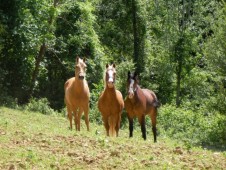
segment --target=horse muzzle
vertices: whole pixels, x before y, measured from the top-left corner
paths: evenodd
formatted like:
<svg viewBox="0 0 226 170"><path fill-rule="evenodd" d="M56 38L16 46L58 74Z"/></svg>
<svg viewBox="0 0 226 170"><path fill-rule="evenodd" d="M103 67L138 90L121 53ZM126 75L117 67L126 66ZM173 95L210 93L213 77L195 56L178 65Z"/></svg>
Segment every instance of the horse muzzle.
<svg viewBox="0 0 226 170"><path fill-rule="evenodd" d="M109 88L113 88L114 87L114 83L112 82L108 82L107 84Z"/></svg>
<svg viewBox="0 0 226 170"><path fill-rule="evenodd" d="M128 93L129 100L130 98L131 100L134 96L134 93Z"/></svg>
<svg viewBox="0 0 226 170"><path fill-rule="evenodd" d="M79 77L80 80L83 80L85 78L85 74L80 73L78 77Z"/></svg>
<svg viewBox="0 0 226 170"><path fill-rule="evenodd" d="M108 82L107 84L109 88L113 88L114 86L114 79L113 78L109 78L108 81Z"/></svg>

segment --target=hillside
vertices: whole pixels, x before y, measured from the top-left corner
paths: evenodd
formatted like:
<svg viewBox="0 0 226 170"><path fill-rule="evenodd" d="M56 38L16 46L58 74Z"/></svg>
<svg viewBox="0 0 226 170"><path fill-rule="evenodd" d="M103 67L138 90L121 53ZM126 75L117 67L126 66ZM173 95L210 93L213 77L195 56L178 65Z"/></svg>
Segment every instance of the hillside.
<svg viewBox="0 0 226 170"><path fill-rule="evenodd" d="M152 133L148 134L146 142L142 140L139 127L136 127L134 137L130 139L128 137L128 129L120 130L118 138L111 138L105 137L104 127L95 124L91 124L91 131L87 133L84 121L82 121L82 128L81 132L76 132L73 128L72 132L68 129L69 123L67 119L54 115L48 116L37 113L17 110L1 107L0 110L0 169L226 169L226 152L222 152L200 148L188 148L179 142L159 136L157 143L153 143L153 138Z"/></svg>

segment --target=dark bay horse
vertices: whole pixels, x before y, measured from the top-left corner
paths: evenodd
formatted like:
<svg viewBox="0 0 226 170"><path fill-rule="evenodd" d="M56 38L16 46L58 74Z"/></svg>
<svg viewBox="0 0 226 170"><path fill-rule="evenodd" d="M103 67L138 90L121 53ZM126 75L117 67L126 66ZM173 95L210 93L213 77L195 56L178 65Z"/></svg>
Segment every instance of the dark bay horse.
<svg viewBox="0 0 226 170"><path fill-rule="evenodd" d="M129 122L129 127L130 135L128 136L132 137L133 135L133 119L138 116L138 120L141 126L142 136L145 141L146 139L146 135L145 116L149 115L151 119L152 125L152 129L154 137L154 142L157 142L157 131L156 127L157 109L160 105L160 104L154 92L150 90L146 89L141 89L139 85L138 84L138 76L136 72L132 74L128 71L127 88L128 94L125 100L125 107L127 114L127 115Z"/></svg>
<svg viewBox="0 0 226 170"><path fill-rule="evenodd" d="M98 101L98 108L102 115L102 119L104 123L104 126L106 130L107 136L109 136L113 137L118 136L119 128L120 128L121 116L122 111L124 107L124 103L122 95L120 91L116 90L115 84L116 74L115 64L109 65L107 64L104 78L105 80L105 88L103 92L101 94Z"/></svg>
<svg viewBox="0 0 226 170"><path fill-rule="evenodd" d="M72 129L72 113L74 114L74 118L75 126L77 131L80 131L80 122L82 113L84 112L86 127L87 125L87 129L89 132L89 114L88 116L89 110L89 102L90 94L88 84L86 80L85 79L85 74L86 68L85 59L81 59L78 57L76 58L75 69L75 77L73 77L66 81L65 86L64 84L65 96L65 101L67 109L68 116L70 123L70 129Z"/></svg>

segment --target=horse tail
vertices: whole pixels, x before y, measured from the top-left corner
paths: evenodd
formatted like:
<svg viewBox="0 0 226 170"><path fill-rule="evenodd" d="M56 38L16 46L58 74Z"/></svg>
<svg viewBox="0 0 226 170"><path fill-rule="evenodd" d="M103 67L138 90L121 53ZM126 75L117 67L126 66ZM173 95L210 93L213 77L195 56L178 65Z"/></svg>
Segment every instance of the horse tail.
<svg viewBox="0 0 226 170"><path fill-rule="evenodd" d="M161 103L156 99L153 104L155 106L153 107L159 108L161 105Z"/></svg>

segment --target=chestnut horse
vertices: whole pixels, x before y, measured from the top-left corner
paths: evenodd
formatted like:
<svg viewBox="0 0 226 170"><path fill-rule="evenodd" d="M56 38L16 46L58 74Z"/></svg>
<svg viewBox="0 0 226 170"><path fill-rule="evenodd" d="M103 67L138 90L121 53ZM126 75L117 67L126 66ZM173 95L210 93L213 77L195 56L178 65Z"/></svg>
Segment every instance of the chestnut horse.
<svg viewBox="0 0 226 170"><path fill-rule="evenodd" d="M125 100L125 107L127 114L127 115L129 122L129 127L130 135L128 136L132 137L133 135L133 119L138 116L138 120L141 126L142 136L145 141L146 139L146 132L145 119L145 115L149 115L151 119L152 125L152 129L154 137L154 142L158 142L157 141L156 127L157 109L160 105L160 104L154 92L147 89L141 89L139 85L138 84L138 76L136 72L132 74L128 71L127 88L128 94Z"/></svg>
<svg viewBox="0 0 226 170"><path fill-rule="evenodd" d="M89 102L90 94L88 85L86 80L85 79L85 72L86 68L85 59L81 59L78 57L76 58L75 69L75 77L73 77L66 81L65 86L64 84L65 96L65 101L67 109L68 116L70 123L70 129L72 129L72 117L73 117L72 113L73 111L75 126L77 131L80 131L80 121L82 113L84 112L86 127L87 125L87 129L89 132L89 114L88 116L89 108Z"/></svg>
<svg viewBox="0 0 226 170"><path fill-rule="evenodd" d="M122 111L124 107L124 101L122 95L120 91L116 90L115 83L116 73L115 64L110 65L106 64L105 78L104 76L105 82L105 88L103 92L101 94L98 101L98 108L102 115L102 120L103 120L107 135L113 137L118 136L119 128L120 128L121 116Z"/></svg>

